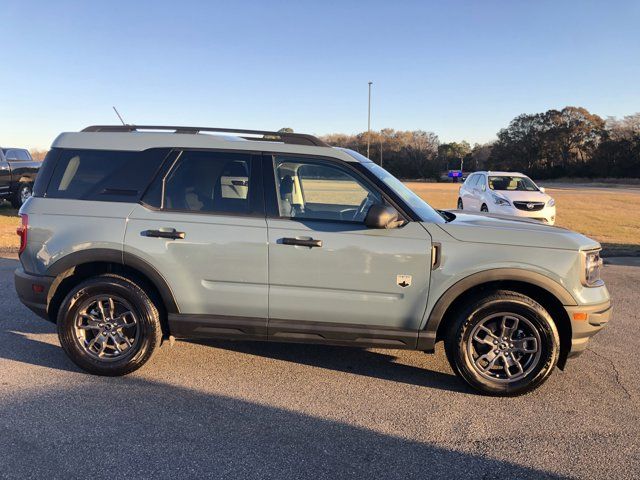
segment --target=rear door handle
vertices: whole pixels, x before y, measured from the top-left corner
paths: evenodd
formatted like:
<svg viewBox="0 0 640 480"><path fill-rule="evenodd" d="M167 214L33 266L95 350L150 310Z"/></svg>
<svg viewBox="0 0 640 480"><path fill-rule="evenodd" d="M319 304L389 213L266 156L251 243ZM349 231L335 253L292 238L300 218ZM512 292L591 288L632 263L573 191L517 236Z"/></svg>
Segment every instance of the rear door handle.
<svg viewBox="0 0 640 480"><path fill-rule="evenodd" d="M174 228L161 228L157 230L148 230L141 232L142 236L159 238L174 239L185 239L185 232L179 232Z"/></svg>
<svg viewBox="0 0 640 480"><path fill-rule="evenodd" d="M282 242L284 245L303 246L312 248L315 247L322 247L322 240L308 239L286 238L282 238Z"/></svg>

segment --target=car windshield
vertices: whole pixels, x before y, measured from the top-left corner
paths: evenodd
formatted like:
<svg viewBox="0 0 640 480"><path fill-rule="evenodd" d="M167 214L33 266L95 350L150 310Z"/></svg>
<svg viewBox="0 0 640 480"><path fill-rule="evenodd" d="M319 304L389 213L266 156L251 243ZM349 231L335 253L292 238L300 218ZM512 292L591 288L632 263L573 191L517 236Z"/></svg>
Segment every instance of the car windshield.
<svg viewBox="0 0 640 480"><path fill-rule="evenodd" d="M517 176L489 176L488 182L490 190L501 191L538 191L539 189L532 180L527 177Z"/></svg>
<svg viewBox="0 0 640 480"><path fill-rule="evenodd" d="M373 162L363 162L362 165L384 183L408 204L415 213L419 216L422 221L434 223L443 223L444 217L399 180L384 169Z"/></svg>

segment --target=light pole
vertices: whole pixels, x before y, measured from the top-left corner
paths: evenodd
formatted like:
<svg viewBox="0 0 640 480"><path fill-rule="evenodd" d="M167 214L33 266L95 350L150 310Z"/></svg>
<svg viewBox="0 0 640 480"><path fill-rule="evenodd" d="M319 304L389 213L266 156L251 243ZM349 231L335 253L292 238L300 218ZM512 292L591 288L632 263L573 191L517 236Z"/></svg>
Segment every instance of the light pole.
<svg viewBox="0 0 640 480"><path fill-rule="evenodd" d="M370 152L370 127L371 121L370 123L371 117L371 87L373 82L369 81L368 84L368 124L367 145L367 158L369 158Z"/></svg>

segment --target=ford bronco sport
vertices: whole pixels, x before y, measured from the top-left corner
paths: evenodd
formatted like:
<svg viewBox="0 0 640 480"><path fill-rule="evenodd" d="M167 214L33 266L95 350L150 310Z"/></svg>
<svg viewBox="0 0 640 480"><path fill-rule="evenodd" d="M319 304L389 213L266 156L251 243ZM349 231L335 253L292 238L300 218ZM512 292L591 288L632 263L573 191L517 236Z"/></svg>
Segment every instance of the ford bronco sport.
<svg viewBox="0 0 640 480"><path fill-rule="evenodd" d="M453 370L471 386L490 395L518 395L541 385L557 366L563 368L568 357L578 354L611 317L609 294L600 277L600 244L580 234L522 219L434 210L384 169L354 151L331 147L315 137L301 134L186 127L95 126L76 133L63 133L55 140L36 181L33 195L20 210L20 266L15 273L16 289L24 305L56 324L63 349L80 368L98 375L124 375L146 363L163 338L207 338L317 343L363 347L402 348L431 352L441 340Z"/></svg>

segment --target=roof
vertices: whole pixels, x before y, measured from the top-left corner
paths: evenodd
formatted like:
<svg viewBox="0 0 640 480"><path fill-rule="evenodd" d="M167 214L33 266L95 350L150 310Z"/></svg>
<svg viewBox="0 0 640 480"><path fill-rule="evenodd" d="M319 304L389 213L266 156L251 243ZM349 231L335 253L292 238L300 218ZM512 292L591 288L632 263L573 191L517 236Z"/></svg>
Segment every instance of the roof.
<svg viewBox="0 0 640 480"><path fill-rule="evenodd" d="M518 172L495 171L478 171L472 173L482 173L489 174L495 176L519 176L526 177L526 175L522 173Z"/></svg>
<svg viewBox="0 0 640 480"><path fill-rule="evenodd" d="M354 157L342 149L332 147L311 135L236 129L188 127L126 126L99 126L87 127L84 131L62 133L52 142L52 148L110 150L142 151L151 148L202 148L283 153L296 153L329 156L349 162L362 162L362 159Z"/></svg>

